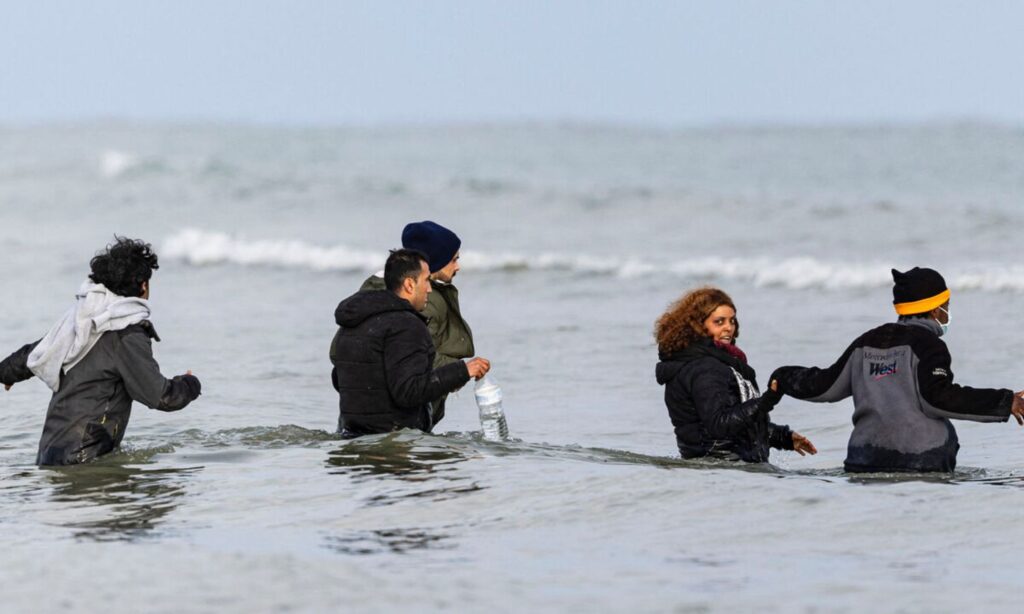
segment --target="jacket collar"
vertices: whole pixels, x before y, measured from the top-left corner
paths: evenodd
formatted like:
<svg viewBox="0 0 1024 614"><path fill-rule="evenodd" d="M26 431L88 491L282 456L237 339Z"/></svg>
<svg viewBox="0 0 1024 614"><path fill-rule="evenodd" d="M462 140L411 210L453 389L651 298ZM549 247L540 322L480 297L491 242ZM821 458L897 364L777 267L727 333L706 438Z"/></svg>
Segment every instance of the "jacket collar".
<svg viewBox="0 0 1024 614"><path fill-rule="evenodd" d="M756 372L750 365L728 352L716 346L713 340L709 337L703 337L684 348L670 354L660 354L660 360L664 362L678 362L687 363L705 357L711 357L734 369L751 382L756 382Z"/></svg>
<svg viewBox="0 0 1024 614"><path fill-rule="evenodd" d="M931 318L906 318L898 321L897 323L902 325L919 327L928 330L937 336L942 337L942 329L940 324Z"/></svg>

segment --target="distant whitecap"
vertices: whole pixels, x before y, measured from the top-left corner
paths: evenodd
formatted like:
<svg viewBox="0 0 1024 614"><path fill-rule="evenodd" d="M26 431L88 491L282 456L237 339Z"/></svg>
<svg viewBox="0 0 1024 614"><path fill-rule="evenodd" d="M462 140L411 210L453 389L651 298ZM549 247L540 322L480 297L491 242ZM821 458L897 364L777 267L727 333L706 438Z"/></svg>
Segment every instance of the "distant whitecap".
<svg viewBox="0 0 1024 614"><path fill-rule="evenodd" d="M572 255L549 252L528 255L514 252L495 252L463 251L460 262L466 270L517 272L561 272L583 276L603 275L624 278L635 278L666 274L694 283L744 282L757 287L780 287L796 291L809 290L837 290L888 287L892 282L889 262L837 262L808 257L774 258L730 258L712 257L682 258L671 261L647 260L629 256ZM382 270L387 253L342 246L320 246L298 240L282 239L248 239L221 232L187 228L171 236L164 242L161 255L197 266L231 264L243 266L301 268L316 271L372 272ZM953 290L1005 291L1024 292L1024 266L980 266L976 268L944 272L947 282Z"/></svg>
<svg viewBox="0 0 1024 614"><path fill-rule="evenodd" d="M100 173L102 177L109 179L113 179L121 176L132 169L138 167L140 163L138 158L130 154L121 151L113 150L104 150L100 157Z"/></svg>

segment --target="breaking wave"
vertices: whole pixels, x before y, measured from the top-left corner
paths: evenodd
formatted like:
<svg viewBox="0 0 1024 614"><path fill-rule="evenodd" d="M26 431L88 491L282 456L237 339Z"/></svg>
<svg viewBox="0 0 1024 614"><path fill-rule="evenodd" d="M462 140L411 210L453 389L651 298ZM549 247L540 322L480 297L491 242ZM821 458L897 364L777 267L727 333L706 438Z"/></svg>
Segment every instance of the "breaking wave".
<svg viewBox="0 0 1024 614"><path fill-rule="evenodd" d="M115 180L153 172L161 172L168 169L160 158L144 157L118 150L108 149L100 153L98 163L98 169L101 177L107 180Z"/></svg>
<svg viewBox="0 0 1024 614"><path fill-rule="evenodd" d="M548 271L633 278L669 273L679 278L700 282L739 281L762 287L781 287L795 290L814 289L836 290L884 287L891 285L890 264L879 262L852 263L828 261L810 257L770 258L729 258L707 257L666 261L552 253L524 254L509 252L487 252L464 251L460 262L466 270L515 272ZM376 251L358 249L340 245L324 247L297 240L250 240L225 233L187 228L164 241L161 255L197 266L230 265L299 268L316 271L371 272L381 269L385 255ZM954 290L1008 291L1024 292L1024 266L976 266L976 268L954 271L945 277Z"/></svg>
<svg viewBox="0 0 1024 614"><path fill-rule="evenodd" d="M249 240L233 237L225 233L186 229L170 237L164 242L161 255L173 259L178 259L197 266L228 264L247 266L271 266L293 268L304 268L319 271L362 271L380 269L382 263L381 254L374 251L352 249L342 246L322 247L295 240Z"/></svg>
<svg viewBox="0 0 1024 614"><path fill-rule="evenodd" d="M140 162L138 158L127 153L115 150L107 150L102 152L99 163L100 173L104 178L112 179L121 176L139 166Z"/></svg>

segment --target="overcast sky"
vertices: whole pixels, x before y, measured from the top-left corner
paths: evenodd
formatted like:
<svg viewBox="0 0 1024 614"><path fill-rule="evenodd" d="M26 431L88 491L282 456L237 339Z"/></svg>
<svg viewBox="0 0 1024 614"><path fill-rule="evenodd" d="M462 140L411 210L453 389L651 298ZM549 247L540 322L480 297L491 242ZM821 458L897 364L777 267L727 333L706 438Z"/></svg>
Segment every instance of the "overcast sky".
<svg viewBox="0 0 1024 614"><path fill-rule="evenodd" d="M89 118L126 118L308 124L521 120L608 121L668 125L738 122L926 121L936 119L971 119L1024 122L1024 1L860 0L841 2L814 0L597 1L573 0L424 0L418 1L218 0L33 0L3 3L0 13L0 121L6 124Z"/></svg>

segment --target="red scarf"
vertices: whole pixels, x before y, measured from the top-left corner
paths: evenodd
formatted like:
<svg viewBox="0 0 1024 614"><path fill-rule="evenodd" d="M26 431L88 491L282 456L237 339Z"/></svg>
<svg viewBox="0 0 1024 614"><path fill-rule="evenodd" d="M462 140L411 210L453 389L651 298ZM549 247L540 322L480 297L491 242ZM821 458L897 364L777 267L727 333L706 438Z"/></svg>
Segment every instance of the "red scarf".
<svg viewBox="0 0 1024 614"><path fill-rule="evenodd" d="M745 364L747 364L747 358L744 352L737 346L731 343L725 343L715 340L714 342L715 346L725 351Z"/></svg>

